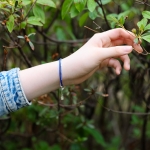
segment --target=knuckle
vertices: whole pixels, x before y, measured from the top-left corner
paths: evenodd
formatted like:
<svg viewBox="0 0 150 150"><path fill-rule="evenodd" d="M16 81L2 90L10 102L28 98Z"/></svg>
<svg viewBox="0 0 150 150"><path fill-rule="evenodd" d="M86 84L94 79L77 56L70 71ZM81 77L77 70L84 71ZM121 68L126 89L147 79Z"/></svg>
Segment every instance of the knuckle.
<svg viewBox="0 0 150 150"><path fill-rule="evenodd" d="M98 38L100 35L100 33L95 33L93 36L93 38Z"/></svg>

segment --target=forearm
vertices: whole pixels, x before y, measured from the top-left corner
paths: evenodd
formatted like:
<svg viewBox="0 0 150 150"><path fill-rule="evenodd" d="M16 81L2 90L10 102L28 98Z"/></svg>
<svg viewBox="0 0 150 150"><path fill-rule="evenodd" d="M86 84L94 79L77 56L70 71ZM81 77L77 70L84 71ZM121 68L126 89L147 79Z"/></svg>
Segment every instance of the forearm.
<svg viewBox="0 0 150 150"><path fill-rule="evenodd" d="M57 89L60 87L59 70L60 72L59 66L59 62L57 61L49 63L48 63L23 70L20 71L20 81L23 88L25 94L28 100L32 100L32 99L49 92ZM79 61L81 56L78 56L78 54L75 55L77 55L74 59L73 55L71 55L61 60L61 64L62 80L64 86L73 84L77 84L82 82L89 77L90 74L91 76L91 73L87 74L89 73L86 74L82 66L82 63Z"/></svg>
<svg viewBox="0 0 150 150"><path fill-rule="evenodd" d="M59 72L58 67L59 69L58 62L56 61L54 62L45 64L36 66L28 69L22 70L21 70L19 74L20 74L20 81L23 88L25 94L28 100L32 100L32 99L37 97L43 94L47 93L56 89L59 88Z"/></svg>

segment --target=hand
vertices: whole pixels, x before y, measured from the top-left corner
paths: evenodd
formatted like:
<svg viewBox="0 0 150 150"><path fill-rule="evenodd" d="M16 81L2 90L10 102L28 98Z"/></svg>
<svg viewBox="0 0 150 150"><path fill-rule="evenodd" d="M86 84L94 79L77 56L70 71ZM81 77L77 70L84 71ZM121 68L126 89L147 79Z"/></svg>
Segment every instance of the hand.
<svg viewBox="0 0 150 150"><path fill-rule="evenodd" d="M128 56L128 54L132 51L133 47L137 52L141 53L143 51L140 45L138 44L134 44L134 35L130 32L120 28L119 28L96 34L84 45L77 51L71 55L67 57L62 60L62 69L63 81L64 85L77 84L78 84L84 81L90 77L94 72L104 67L110 67L114 68L117 75L119 75L122 69L121 65L118 59L122 60L124 65L123 65L125 70L129 70L130 68L130 60Z"/></svg>

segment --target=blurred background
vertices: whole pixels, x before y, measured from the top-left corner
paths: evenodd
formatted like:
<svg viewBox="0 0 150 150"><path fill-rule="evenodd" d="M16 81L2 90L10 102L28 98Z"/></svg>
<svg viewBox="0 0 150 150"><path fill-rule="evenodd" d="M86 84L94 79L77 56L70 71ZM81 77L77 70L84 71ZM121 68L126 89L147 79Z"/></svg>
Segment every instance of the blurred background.
<svg viewBox="0 0 150 150"><path fill-rule="evenodd" d="M60 90L51 92L34 99L31 106L23 108L18 111L0 118L0 149L3 150L99 150L150 150L150 123L149 119L150 99L150 55L143 55L133 51L129 56L131 60L131 67L130 71L123 70L120 76L116 75L113 69L107 68L97 72L92 77L82 84L65 87L64 92L64 101L60 100ZM1 71L10 70L11 68L18 67L24 69L49 62L56 61L60 58L63 58L71 54L81 47L87 40L95 34L94 29L98 32L103 32L116 27L114 22L109 20L110 15L115 17L122 16L125 22L124 27L130 31L134 28L138 29L137 24L142 18L142 12L150 10L150 0L144 0L92 0L37 0L33 1L27 0L21 1L13 0L1 1L0 2L0 52L1 62L0 60ZM150 43L143 41L142 45L145 50L150 52Z"/></svg>

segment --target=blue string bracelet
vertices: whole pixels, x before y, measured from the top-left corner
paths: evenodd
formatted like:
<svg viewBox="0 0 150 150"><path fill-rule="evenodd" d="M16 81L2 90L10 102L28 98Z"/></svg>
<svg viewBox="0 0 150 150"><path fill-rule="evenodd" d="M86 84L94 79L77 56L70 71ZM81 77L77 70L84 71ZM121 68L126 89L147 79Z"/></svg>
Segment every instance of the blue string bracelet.
<svg viewBox="0 0 150 150"><path fill-rule="evenodd" d="M60 93L61 91L60 95L60 99L63 100L64 99L63 95L64 85L63 87L62 76L62 70L61 61L61 57L59 60L59 74L60 86L61 90Z"/></svg>

